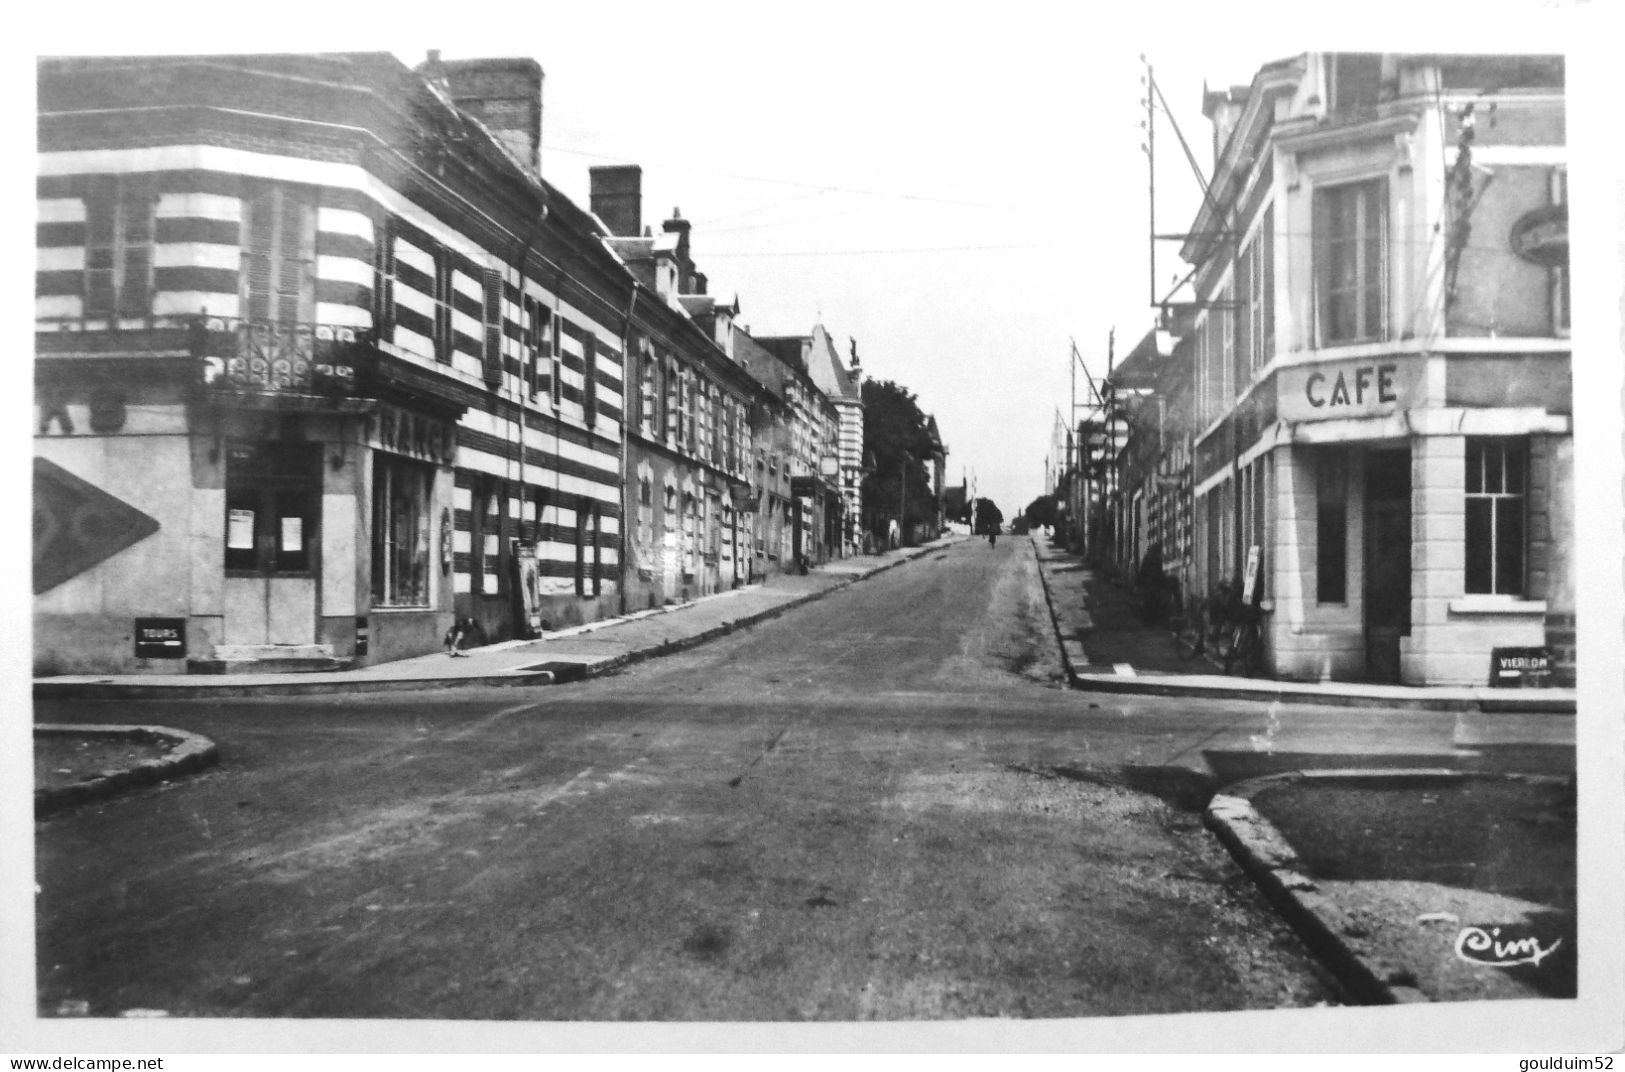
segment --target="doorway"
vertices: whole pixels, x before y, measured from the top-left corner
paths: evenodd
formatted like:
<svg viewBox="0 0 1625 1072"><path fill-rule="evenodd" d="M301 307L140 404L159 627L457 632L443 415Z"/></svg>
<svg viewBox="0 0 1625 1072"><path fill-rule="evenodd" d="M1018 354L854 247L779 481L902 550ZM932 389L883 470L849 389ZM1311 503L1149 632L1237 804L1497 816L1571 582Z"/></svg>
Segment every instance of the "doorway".
<svg viewBox="0 0 1625 1072"><path fill-rule="evenodd" d="M223 640L226 645L306 645L315 644L321 512L321 444L299 442L234 443L228 447L226 471L226 527Z"/></svg>
<svg viewBox="0 0 1625 1072"><path fill-rule="evenodd" d="M1410 634L1411 560L1410 449L1404 448L1367 451L1365 473L1364 587L1366 668L1368 681L1384 683L1400 682L1399 638Z"/></svg>

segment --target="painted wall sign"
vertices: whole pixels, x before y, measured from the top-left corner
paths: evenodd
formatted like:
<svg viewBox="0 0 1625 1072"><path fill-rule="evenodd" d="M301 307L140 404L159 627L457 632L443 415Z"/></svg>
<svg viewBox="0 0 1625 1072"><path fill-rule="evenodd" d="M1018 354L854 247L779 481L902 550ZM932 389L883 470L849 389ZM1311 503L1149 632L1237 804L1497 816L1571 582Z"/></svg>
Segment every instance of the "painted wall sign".
<svg viewBox="0 0 1625 1072"><path fill-rule="evenodd" d="M1422 362L1413 357L1329 362L1290 367L1282 370L1277 377L1277 415L1281 420L1308 421L1384 415L1418 405L1425 400Z"/></svg>
<svg viewBox="0 0 1625 1072"><path fill-rule="evenodd" d="M38 595L81 573L159 530L159 521L44 458L33 459L33 590Z"/></svg>
<svg viewBox="0 0 1625 1072"><path fill-rule="evenodd" d="M136 618L134 624L134 652L136 658L184 658L186 653L186 618Z"/></svg>
<svg viewBox="0 0 1625 1072"><path fill-rule="evenodd" d="M1568 211L1566 203L1540 207L1524 214L1512 226L1509 237L1511 248L1521 258L1547 268L1562 266L1568 262Z"/></svg>
<svg viewBox="0 0 1625 1072"><path fill-rule="evenodd" d="M1491 671L1489 685L1493 687L1540 687L1549 684L1552 676L1551 654L1546 648L1507 647L1492 649Z"/></svg>
<svg viewBox="0 0 1625 1072"><path fill-rule="evenodd" d="M455 450L455 427L448 422L425 416L389 404L381 404L368 422L366 436L368 444L372 448L440 464L451 464Z"/></svg>

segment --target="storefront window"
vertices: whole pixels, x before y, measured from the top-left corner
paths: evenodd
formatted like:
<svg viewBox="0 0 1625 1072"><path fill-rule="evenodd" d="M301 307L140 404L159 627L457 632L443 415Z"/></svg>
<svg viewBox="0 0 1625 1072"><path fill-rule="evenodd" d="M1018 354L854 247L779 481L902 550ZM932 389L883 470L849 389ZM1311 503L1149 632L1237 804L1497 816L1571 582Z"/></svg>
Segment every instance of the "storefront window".
<svg viewBox="0 0 1625 1072"><path fill-rule="evenodd" d="M382 454L375 454L373 476L372 560L372 599L375 606L427 606L429 567L431 466Z"/></svg>
<svg viewBox="0 0 1625 1072"><path fill-rule="evenodd" d="M1521 440L1475 439L1467 440L1465 579L1466 593L1521 595L1524 589L1525 532L1526 446Z"/></svg>

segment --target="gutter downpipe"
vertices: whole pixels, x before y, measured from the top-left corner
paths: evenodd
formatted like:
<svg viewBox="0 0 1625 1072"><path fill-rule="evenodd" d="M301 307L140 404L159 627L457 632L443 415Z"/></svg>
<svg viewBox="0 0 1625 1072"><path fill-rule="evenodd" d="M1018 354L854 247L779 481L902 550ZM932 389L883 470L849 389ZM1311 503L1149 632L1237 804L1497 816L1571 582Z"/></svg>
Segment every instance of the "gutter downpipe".
<svg viewBox="0 0 1625 1072"><path fill-rule="evenodd" d="M629 503L629 451L630 427L627 401L629 385L639 398L638 405L641 413L641 380L630 384L627 373L631 363L632 323L637 303L639 283L633 278L622 336L622 414L620 423L622 516L619 520L619 613L624 616L628 610L628 519L633 511L627 509Z"/></svg>

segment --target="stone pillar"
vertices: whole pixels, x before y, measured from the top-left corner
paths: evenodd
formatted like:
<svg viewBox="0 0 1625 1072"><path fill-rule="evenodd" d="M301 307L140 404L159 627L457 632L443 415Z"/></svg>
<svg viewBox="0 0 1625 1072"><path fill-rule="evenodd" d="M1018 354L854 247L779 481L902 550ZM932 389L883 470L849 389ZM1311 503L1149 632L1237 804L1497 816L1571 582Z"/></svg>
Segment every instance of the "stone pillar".
<svg viewBox="0 0 1625 1072"><path fill-rule="evenodd" d="M1465 437L1458 435L1416 437L1411 440L1412 581L1411 635L1401 641L1401 675L1406 684L1476 681L1479 658L1469 668L1466 653L1455 650L1449 605L1464 595L1465 485Z"/></svg>

